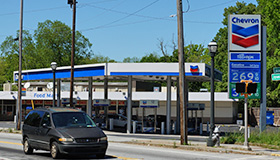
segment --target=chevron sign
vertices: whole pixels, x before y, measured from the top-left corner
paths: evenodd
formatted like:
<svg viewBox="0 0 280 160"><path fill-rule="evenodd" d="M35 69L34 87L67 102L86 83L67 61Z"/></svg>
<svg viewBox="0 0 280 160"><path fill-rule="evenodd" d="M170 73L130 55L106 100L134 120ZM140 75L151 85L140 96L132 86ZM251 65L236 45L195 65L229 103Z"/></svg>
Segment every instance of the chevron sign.
<svg viewBox="0 0 280 160"><path fill-rule="evenodd" d="M230 15L229 18L229 50L232 51L260 51L261 49L261 35L260 37L261 29L260 31L261 25L261 20L260 15Z"/></svg>

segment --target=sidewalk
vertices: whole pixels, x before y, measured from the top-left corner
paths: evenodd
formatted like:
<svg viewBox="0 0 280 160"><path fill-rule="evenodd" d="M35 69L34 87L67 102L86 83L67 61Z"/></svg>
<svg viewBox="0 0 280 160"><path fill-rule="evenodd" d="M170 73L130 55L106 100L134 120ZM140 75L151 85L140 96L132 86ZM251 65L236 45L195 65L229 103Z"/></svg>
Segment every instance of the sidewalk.
<svg viewBox="0 0 280 160"><path fill-rule="evenodd" d="M142 145L165 147L166 147L191 150L200 151L207 151L212 152L229 153L248 154L257 155L261 155L280 156L280 150L270 149L257 146L251 146L250 144L251 151L247 150L244 146L245 145L231 144L223 144L222 143L220 147L207 147L206 142L208 138L208 136L202 136L188 135L188 144L190 145L181 145L180 142L180 135L172 135L150 134L140 134L142 133L132 134L122 133L110 131L104 131L107 135L110 143L111 142L124 143L128 143Z"/></svg>

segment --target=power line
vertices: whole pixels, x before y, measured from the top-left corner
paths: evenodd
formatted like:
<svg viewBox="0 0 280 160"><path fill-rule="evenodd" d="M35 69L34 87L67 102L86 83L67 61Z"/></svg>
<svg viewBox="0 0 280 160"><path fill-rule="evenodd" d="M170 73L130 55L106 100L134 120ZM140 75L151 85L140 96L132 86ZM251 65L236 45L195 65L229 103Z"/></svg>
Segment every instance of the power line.
<svg viewBox="0 0 280 160"><path fill-rule="evenodd" d="M193 10L187 11L190 12L194 12L208 9L212 8L226 4L231 3L239 0L232 0L227 2L226 2L214 5L206 7Z"/></svg>
<svg viewBox="0 0 280 160"><path fill-rule="evenodd" d="M134 15L139 12L151 6L160 0L155 0L155 1L138 10L134 12L129 14L126 16L111 22L100 26L94 28L90 28L83 31L85 31L92 30L96 28L100 28L105 27L114 23L116 23L122 20Z"/></svg>
<svg viewBox="0 0 280 160"><path fill-rule="evenodd" d="M23 12L26 13L31 13L40 12L52 10L56 10L64 8L68 8L68 6L66 5L64 6L50 8L40 9L25 11ZM86 3L79 5L80 6L76 8L80 8L87 7L85 6L95 3L93 4L103 3L109 1L117 1L115 0L106 0L108 1L96 2ZM16 15L21 14L18 12L12 12L10 13L6 13L0 14L0 16Z"/></svg>
<svg viewBox="0 0 280 160"><path fill-rule="evenodd" d="M112 9L117 7L118 6L122 4L126 1L128 0L124 0L119 3L115 5L109 9L108 10L112 10ZM98 17L106 13L108 12L106 12L107 10L104 10L103 12L94 16L94 17ZM89 18L86 20L83 21L88 21L88 20L93 18L92 16L91 18ZM91 4L87 4L86 6L90 6L91 8ZM80 21L80 23L81 23L81 22Z"/></svg>

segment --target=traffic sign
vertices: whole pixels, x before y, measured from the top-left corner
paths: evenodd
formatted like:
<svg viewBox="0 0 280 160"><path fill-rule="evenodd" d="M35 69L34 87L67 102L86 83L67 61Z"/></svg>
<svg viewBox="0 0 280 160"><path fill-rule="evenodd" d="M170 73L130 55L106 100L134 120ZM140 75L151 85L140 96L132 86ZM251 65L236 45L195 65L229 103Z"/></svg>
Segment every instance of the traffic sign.
<svg viewBox="0 0 280 160"><path fill-rule="evenodd" d="M280 73L276 74L272 74L271 76L271 78L273 81L277 81L280 80Z"/></svg>
<svg viewBox="0 0 280 160"><path fill-rule="evenodd" d="M247 62L230 62L229 75L229 82L232 83L237 83L242 81L240 80L252 80L252 82L260 83L261 81L261 62L249 62L245 61Z"/></svg>
<svg viewBox="0 0 280 160"><path fill-rule="evenodd" d="M280 67L275 67L274 69L273 67L273 72L276 73L280 73Z"/></svg>
<svg viewBox="0 0 280 160"><path fill-rule="evenodd" d="M245 99L245 96L243 95L240 94L242 93L237 93L236 90L236 83L230 83L229 90L229 98L234 99ZM261 84L259 83L257 83L257 89L256 93L252 93L251 95L248 95L248 99L260 99L261 97Z"/></svg>

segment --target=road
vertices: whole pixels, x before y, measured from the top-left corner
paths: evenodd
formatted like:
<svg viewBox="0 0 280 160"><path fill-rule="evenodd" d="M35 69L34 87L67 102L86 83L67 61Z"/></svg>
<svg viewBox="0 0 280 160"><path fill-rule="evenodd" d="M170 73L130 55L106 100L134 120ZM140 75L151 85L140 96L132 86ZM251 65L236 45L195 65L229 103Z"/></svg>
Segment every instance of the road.
<svg viewBox="0 0 280 160"><path fill-rule="evenodd" d="M211 159L220 160L251 160L249 159L258 160L264 160L262 159L271 160L280 159L280 158L276 157L261 155L248 155L225 153L204 152L184 150L170 148L156 147L139 145L135 145L116 142L109 142L109 146L106 155L105 159L113 159L135 160L139 159L144 160L182 160L213 160ZM20 159L23 160L35 160L39 159L41 160L48 159L52 159L49 152L43 151L35 151L33 155L25 155L22 150L21 139L21 134L14 134L0 133L0 160ZM70 156L72 157L64 157L67 159L96 159L95 156L87 157L76 157ZM108 138L113 140L119 138L109 135Z"/></svg>

